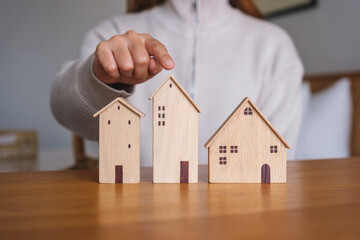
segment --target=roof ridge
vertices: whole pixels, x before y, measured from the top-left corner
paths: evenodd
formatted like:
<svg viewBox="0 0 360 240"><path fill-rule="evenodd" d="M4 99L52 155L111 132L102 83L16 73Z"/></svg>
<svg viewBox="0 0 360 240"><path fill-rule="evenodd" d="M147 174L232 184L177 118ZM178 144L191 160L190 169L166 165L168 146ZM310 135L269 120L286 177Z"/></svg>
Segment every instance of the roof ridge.
<svg viewBox="0 0 360 240"><path fill-rule="evenodd" d="M145 114L135 107L130 103L127 101L122 97L118 97L116 98L101 109L93 115L93 117L97 117L98 116L106 110L116 102L120 102L121 103L136 114L142 117L145 117Z"/></svg>
<svg viewBox="0 0 360 240"><path fill-rule="evenodd" d="M149 98L149 100L152 100L155 95L156 95L169 79L171 79L177 86L180 90L200 114L201 110L199 107L191 97L181 85L172 74L169 74L168 76L160 85Z"/></svg>

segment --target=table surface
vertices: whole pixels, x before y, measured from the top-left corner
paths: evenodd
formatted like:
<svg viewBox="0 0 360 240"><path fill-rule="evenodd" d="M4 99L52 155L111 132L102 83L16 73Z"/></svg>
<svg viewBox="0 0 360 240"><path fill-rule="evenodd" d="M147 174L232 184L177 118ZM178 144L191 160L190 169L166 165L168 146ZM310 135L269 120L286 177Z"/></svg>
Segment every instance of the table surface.
<svg viewBox="0 0 360 240"><path fill-rule="evenodd" d="M0 239L183 239L339 239L360 239L360 157L334 160L300 161L288 162L288 184L207 184L207 166L199 166L199 184L152 184L151 168L142 168L142 180L140 184L125 185L117 184L97 184L98 172L95 170L78 170L58 172L0 173Z"/></svg>

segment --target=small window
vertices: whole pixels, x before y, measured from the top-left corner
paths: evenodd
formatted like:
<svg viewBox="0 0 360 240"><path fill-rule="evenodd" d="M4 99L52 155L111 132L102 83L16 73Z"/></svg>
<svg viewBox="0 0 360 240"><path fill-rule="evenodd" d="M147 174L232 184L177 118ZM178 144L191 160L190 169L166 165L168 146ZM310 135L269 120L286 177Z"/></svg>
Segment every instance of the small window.
<svg viewBox="0 0 360 240"><path fill-rule="evenodd" d="M245 108L244 113L244 115L252 115L252 109L248 107L249 108Z"/></svg>
<svg viewBox="0 0 360 240"><path fill-rule="evenodd" d="M169 87L172 88L172 83L171 84L170 82Z"/></svg>
<svg viewBox="0 0 360 240"><path fill-rule="evenodd" d="M158 118L161 118L161 114L158 114Z"/></svg>
<svg viewBox="0 0 360 240"><path fill-rule="evenodd" d="M130 149L131 148L131 144L128 144L128 148Z"/></svg>
<svg viewBox="0 0 360 240"><path fill-rule="evenodd" d="M165 111L165 106L162 106L162 110Z"/></svg>
<svg viewBox="0 0 360 240"><path fill-rule="evenodd" d="M165 121L162 121L162 126L165 126Z"/></svg>
<svg viewBox="0 0 360 240"><path fill-rule="evenodd" d="M235 146L230 146L230 153L238 153L238 146L237 146L233 145Z"/></svg>
<svg viewBox="0 0 360 240"><path fill-rule="evenodd" d="M158 121L158 126L161 126L161 121Z"/></svg>
<svg viewBox="0 0 360 240"><path fill-rule="evenodd" d="M118 106L117 109L120 110L120 106Z"/></svg>
<svg viewBox="0 0 360 240"><path fill-rule="evenodd" d="M219 157L219 164L222 165L226 165L227 163L227 158L225 157Z"/></svg>
<svg viewBox="0 0 360 240"><path fill-rule="evenodd" d="M278 152L278 148L277 145L273 145L275 146L270 146L270 153L277 153Z"/></svg>
<svg viewBox="0 0 360 240"><path fill-rule="evenodd" d="M226 147L227 146L219 146L219 153L226 153L227 152Z"/></svg>
<svg viewBox="0 0 360 240"><path fill-rule="evenodd" d="M165 114L162 114L162 118L165 118Z"/></svg>
<svg viewBox="0 0 360 240"><path fill-rule="evenodd" d="M112 124L111 123L110 119L109 121L108 119L108 125Z"/></svg>
<svg viewBox="0 0 360 240"><path fill-rule="evenodd" d="M161 111L161 106L158 106L158 110Z"/></svg>
<svg viewBox="0 0 360 240"><path fill-rule="evenodd" d="M128 124L131 125L131 120L130 121L129 119Z"/></svg>

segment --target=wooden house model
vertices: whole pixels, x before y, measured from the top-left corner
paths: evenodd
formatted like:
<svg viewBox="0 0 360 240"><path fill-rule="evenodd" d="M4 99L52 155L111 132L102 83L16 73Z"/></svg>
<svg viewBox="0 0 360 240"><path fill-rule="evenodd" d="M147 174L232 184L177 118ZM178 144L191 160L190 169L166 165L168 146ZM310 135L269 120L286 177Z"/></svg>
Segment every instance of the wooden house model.
<svg viewBox="0 0 360 240"><path fill-rule="evenodd" d="M94 117L100 116L99 123L99 183L138 183L140 180L140 117L144 117L144 114L133 106L123 98L117 98L96 113Z"/></svg>
<svg viewBox="0 0 360 240"><path fill-rule="evenodd" d="M189 95L173 76L169 75L165 81L158 87L149 99L152 100L153 107L153 183L196 183L198 180L198 115L201 111Z"/></svg>
<svg viewBox="0 0 360 240"><path fill-rule="evenodd" d="M286 183L286 148L291 148L263 115L253 102L249 98L245 98L237 107L204 146L208 149L209 179L209 183Z"/></svg>

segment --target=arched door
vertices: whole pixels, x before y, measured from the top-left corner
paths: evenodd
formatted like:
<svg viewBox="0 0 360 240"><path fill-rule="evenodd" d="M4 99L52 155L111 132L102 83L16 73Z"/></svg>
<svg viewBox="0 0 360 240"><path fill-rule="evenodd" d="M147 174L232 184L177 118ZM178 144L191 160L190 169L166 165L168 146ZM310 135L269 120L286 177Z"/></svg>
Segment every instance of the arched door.
<svg viewBox="0 0 360 240"><path fill-rule="evenodd" d="M262 164L261 173L261 182L264 183L270 183L271 178L270 177L270 166L268 164L264 164L263 166Z"/></svg>

